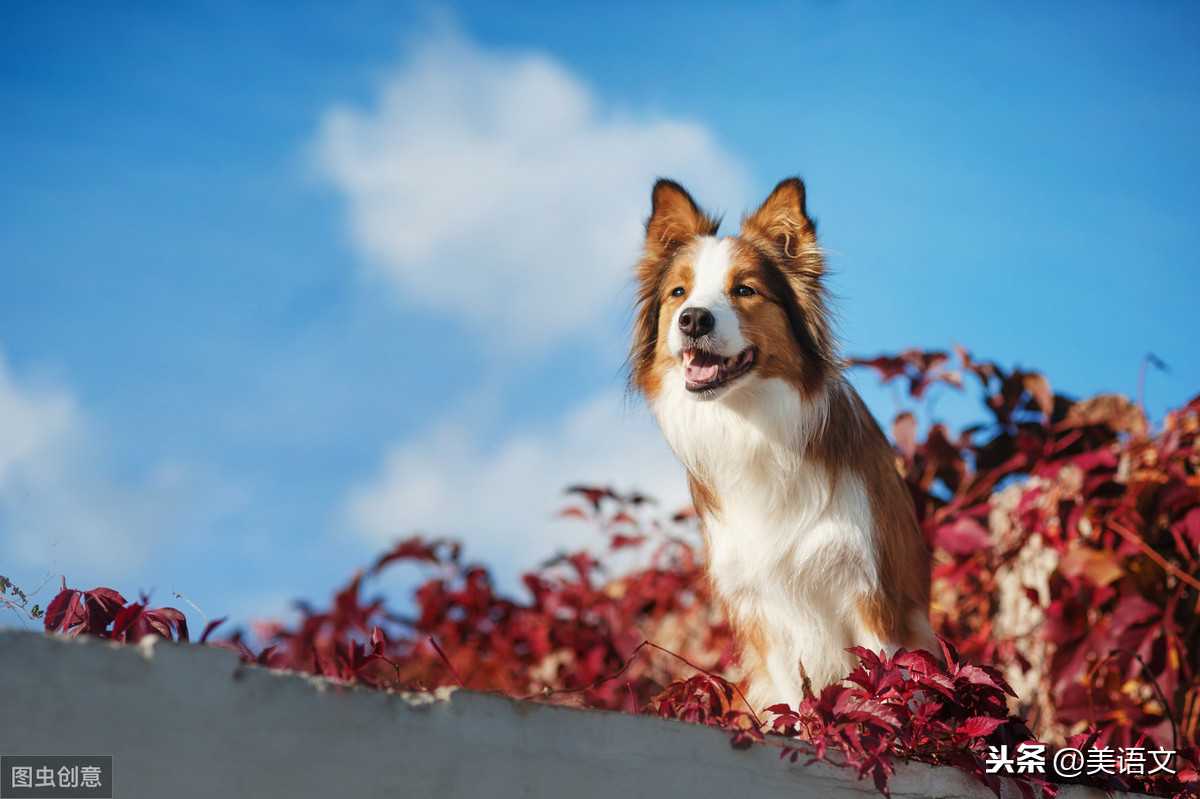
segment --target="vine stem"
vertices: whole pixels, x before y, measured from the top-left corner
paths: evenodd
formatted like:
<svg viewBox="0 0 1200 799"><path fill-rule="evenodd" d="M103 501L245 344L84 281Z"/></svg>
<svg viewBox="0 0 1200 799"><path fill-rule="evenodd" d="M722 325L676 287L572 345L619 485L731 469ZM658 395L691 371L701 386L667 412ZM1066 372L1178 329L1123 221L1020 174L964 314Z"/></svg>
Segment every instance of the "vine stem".
<svg viewBox="0 0 1200 799"><path fill-rule="evenodd" d="M739 686L716 676L709 671L698 666L679 654L647 640L643 640L630 653L622 665L617 671L598 680L586 686L574 688L553 689L545 688L541 691L522 697L524 699L542 698L565 693L579 693L594 689L618 677L626 671L640 652L645 648L649 647L660 651L677 659L706 677L712 685L713 679L721 679L731 686L746 705L750 715L759 727L763 727L763 723L756 713Z"/></svg>
<svg viewBox="0 0 1200 799"><path fill-rule="evenodd" d="M1108 520L1108 526L1128 541L1138 547L1145 554L1166 571L1192 587L1200 591L1200 582L1166 560L1143 540L1141 536L1127 529L1119 522Z"/></svg>
<svg viewBox="0 0 1200 799"><path fill-rule="evenodd" d="M427 639L439 656L457 683L458 687L462 688L466 688L459 674L447 656L438 644L433 635L428 635Z"/></svg>
<svg viewBox="0 0 1200 799"><path fill-rule="evenodd" d="M1148 677L1151 685L1162 704L1164 712L1171 725L1173 751L1178 751L1178 727L1169 704L1156 679L1141 656L1135 651L1124 648L1115 648L1110 651L1092 667L1087 676L1087 692L1089 704L1089 709L1093 728L1097 727L1093 693L1095 676L1101 666L1118 654L1125 654L1135 659L1141 666L1142 674Z"/></svg>

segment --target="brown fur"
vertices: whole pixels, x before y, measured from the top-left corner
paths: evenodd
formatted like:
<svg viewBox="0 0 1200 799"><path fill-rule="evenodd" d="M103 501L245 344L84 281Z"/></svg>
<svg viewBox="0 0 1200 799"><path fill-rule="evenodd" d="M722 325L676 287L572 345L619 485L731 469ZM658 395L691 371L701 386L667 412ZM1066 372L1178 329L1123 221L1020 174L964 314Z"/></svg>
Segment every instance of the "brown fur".
<svg viewBox="0 0 1200 799"><path fill-rule="evenodd" d="M660 179L652 190L652 213L647 223L644 256L635 269L638 286L637 311L634 326L635 335L629 361L632 385L645 396L657 391L655 352L658 346L661 309L665 301L674 298L664 297L666 277L680 249L700 236L715 235L720 222L702 212L684 189L673 181Z"/></svg>
<svg viewBox="0 0 1200 799"><path fill-rule="evenodd" d="M881 594L861 597L856 604L863 624L881 637L909 648L937 646L935 641L915 640L911 616L913 610L928 614L930 590L930 552L920 532L911 497L896 467L892 447L858 395L848 392L839 396L845 407L831 408L831 416L856 420L854 424L829 425L821 436L810 445L811 454L822 461L833 479L840 472L854 472L870 490L871 513L875 523L874 538L878 553Z"/></svg>

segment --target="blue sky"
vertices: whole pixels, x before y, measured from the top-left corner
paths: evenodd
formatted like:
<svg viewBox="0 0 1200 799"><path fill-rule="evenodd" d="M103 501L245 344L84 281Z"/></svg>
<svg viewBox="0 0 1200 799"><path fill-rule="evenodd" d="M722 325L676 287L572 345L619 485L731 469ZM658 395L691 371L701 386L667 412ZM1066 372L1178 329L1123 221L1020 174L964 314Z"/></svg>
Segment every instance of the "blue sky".
<svg viewBox="0 0 1200 799"><path fill-rule="evenodd" d="M1044 370L1057 390L1077 396L1108 390L1133 395L1141 356L1153 351L1172 371L1148 376L1147 407L1156 419L1200 389L1194 306L1200 293L1200 147L1200 11L1193 3L905 4L823 2L774 4L417 4L359 3L7 3L0 6L0 544L0 572L27 588L61 573L74 588L104 585L174 604L177 591L211 618L281 612L292 598L320 599L393 539L416 531L457 536L505 575L590 539L586 528L552 519L568 483L599 480L684 502L683 478L639 405L622 398L629 282L654 177L674 176L732 223L784 176L802 174L831 259L846 351L861 355L962 342L979 356ZM897 407L865 374L856 380L881 420ZM960 422L971 406L946 399L936 409Z"/></svg>

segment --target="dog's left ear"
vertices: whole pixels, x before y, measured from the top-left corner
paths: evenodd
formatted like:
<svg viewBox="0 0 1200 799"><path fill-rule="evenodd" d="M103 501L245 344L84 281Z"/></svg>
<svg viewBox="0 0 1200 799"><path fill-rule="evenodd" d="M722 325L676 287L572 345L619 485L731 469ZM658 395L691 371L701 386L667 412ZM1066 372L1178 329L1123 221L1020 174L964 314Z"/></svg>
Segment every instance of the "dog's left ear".
<svg viewBox="0 0 1200 799"><path fill-rule="evenodd" d="M805 208L806 194L804 183L796 176L780 182L759 209L745 217L742 222L741 232L744 237L763 237L776 247L786 260L796 261L808 254L817 254L816 229Z"/></svg>

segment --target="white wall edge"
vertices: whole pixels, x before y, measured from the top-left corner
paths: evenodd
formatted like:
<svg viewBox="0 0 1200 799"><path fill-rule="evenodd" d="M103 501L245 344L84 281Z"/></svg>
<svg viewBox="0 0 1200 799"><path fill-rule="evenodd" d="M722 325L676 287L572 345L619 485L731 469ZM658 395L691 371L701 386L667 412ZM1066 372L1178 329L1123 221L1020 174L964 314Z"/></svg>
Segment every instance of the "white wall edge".
<svg viewBox="0 0 1200 799"><path fill-rule="evenodd" d="M733 750L724 731L677 721L609 712L569 709L463 690L405 694L352 688L327 679L242 665L234 653L214 647L163 642L124 646L93 638L73 638L18 631L0 631L0 755L112 755L115 797L342 797L434 797L441 799L491 797L589 797L736 796L838 799L878 795L870 778L859 782L851 770L824 763L786 762L775 747L757 745L748 750ZM988 799L994 795L963 770L900 763L890 785L893 797ZM1102 799L1103 791L1067 785L1059 794L1064 799ZM1005 784L1005 798L1020 796L1014 785Z"/></svg>

